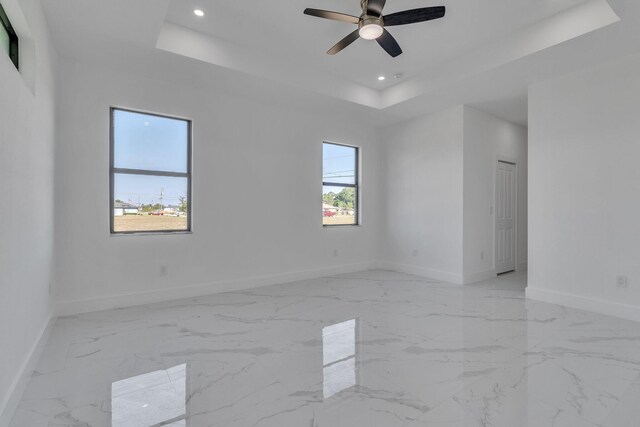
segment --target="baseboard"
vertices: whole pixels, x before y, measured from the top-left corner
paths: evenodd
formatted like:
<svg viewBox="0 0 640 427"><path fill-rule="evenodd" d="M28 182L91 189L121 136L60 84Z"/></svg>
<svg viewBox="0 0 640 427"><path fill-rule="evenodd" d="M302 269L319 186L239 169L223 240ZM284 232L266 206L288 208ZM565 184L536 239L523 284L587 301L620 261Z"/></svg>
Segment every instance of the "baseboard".
<svg viewBox="0 0 640 427"><path fill-rule="evenodd" d="M600 299L561 292L535 288L527 287L525 296L529 299L563 306L597 313L629 320L640 321L640 306L631 305Z"/></svg>
<svg viewBox="0 0 640 427"><path fill-rule="evenodd" d="M380 268L423 277L458 285L462 285L464 283L464 279L462 275L437 270L418 266L392 262L384 261L378 263L378 267Z"/></svg>
<svg viewBox="0 0 640 427"><path fill-rule="evenodd" d="M48 341L55 318L50 318L44 326L40 333L16 374L9 390L0 405L0 427L7 427L9 424L35 369L46 344Z"/></svg>
<svg viewBox="0 0 640 427"><path fill-rule="evenodd" d="M65 316L83 313L141 305L226 292L243 290L283 283L312 279L327 276L355 272L377 268L377 262L366 262L354 264L307 270L267 276L262 276L233 280L222 281L210 283L142 292L116 295L96 298L57 302L56 307L56 316Z"/></svg>
<svg viewBox="0 0 640 427"><path fill-rule="evenodd" d="M467 274L465 274L463 284L470 284L486 280L497 277L495 269L483 271Z"/></svg>

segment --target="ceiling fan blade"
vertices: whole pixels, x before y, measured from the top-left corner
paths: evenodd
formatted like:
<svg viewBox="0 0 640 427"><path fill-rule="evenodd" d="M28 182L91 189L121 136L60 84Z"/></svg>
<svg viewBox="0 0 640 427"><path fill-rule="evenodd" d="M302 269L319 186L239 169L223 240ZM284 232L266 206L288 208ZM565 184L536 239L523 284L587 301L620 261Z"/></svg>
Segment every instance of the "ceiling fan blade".
<svg viewBox="0 0 640 427"><path fill-rule="evenodd" d="M367 5L367 12L369 15L382 16L382 12L386 2L386 0L368 0Z"/></svg>
<svg viewBox="0 0 640 427"><path fill-rule="evenodd" d="M341 51L359 38L359 31L355 30L341 40L328 51L327 50L327 54L334 55Z"/></svg>
<svg viewBox="0 0 640 427"><path fill-rule="evenodd" d="M379 44L388 54L394 58L402 54L402 50L397 42L393 36L385 29L383 33L380 37L376 39Z"/></svg>
<svg viewBox="0 0 640 427"><path fill-rule="evenodd" d="M341 13L316 9L308 8L304 10L304 14L327 19L356 24L360 22L358 17Z"/></svg>
<svg viewBox="0 0 640 427"><path fill-rule="evenodd" d="M441 18L445 16L446 10L445 6L440 6L436 7L431 7L414 9L390 14L384 17L384 26L393 26L409 24L422 22Z"/></svg>

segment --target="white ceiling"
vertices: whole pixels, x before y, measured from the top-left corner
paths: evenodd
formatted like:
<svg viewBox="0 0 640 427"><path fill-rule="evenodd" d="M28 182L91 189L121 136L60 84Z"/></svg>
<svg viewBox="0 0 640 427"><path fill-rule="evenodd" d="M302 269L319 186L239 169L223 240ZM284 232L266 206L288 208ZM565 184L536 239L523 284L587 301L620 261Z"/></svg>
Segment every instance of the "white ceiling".
<svg viewBox="0 0 640 427"><path fill-rule="evenodd" d="M349 81L376 89L385 88L398 82L393 77L381 83L376 78L381 74L391 77L400 72L410 79L436 65L464 54L478 47L585 1L579 0L388 0L384 10L386 14L414 8L443 5L447 7L447 15L439 20L389 28L405 52L395 59L387 55L375 41L359 40L336 56L329 56L325 52L338 41L355 29L355 25L302 15L304 8L309 7L335 11L360 16L360 0L301 0L239 1L217 0L171 0L166 21L208 34L253 50L259 50L270 54L291 56L302 62ZM204 18L197 18L192 12L197 7L207 12Z"/></svg>
<svg viewBox="0 0 640 427"><path fill-rule="evenodd" d="M405 51L396 59L391 58L374 42L359 40L336 56L325 55L326 50L356 27L348 24L305 16L302 12L306 6L358 15L359 0L281 0L259 1L199 0L42 0L56 45L62 56L80 60L99 61L113 68L155 69L163 62L165 74L186 75L188 71L202 80L222 78L235 81L238 88L251 87L251 96L272 100L275 86L280 97L315 109L319 105L330 105L333 112L340 111L382 125L403 120L460 103L470 104L511 121L526 124L526 94L528 85L536 81L638 50L640 35L640 6L636 0L530 0L387 0L386 13L425 6L446 5L448 15L440 20L389 29ZM200 19L192 13L195 8L204 9L206 16ZM398 81L391 76L399 71L406 76ZM380 73L390 77L382 83L376 79Z"/></svg>

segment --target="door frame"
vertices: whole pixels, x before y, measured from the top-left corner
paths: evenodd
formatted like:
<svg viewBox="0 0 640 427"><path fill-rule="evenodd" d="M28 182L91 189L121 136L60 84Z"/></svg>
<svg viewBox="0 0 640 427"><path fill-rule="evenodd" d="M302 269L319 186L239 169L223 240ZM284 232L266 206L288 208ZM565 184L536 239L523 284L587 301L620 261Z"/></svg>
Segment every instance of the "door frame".
<svg viewBox="0 0 640 427"><path fill-rule="evenodd" d="M499 163L505 163L513 165L515 169L515 199L514 222L514 232L515 236L514 243L514 271L520 271L518 260L519 260L518 246L519 236L518 228L519 226L519 216L518 212L519 200L519 194L518 187L519 183L518 176L519 169L517 159L512 157L507 156L497 155L493 167L493 184L493 201L492 206L493 212L492 217L493 227L493 268L497 275L497 240L496 236L497 232L496 199L497 194L497 168Z"/></svg>

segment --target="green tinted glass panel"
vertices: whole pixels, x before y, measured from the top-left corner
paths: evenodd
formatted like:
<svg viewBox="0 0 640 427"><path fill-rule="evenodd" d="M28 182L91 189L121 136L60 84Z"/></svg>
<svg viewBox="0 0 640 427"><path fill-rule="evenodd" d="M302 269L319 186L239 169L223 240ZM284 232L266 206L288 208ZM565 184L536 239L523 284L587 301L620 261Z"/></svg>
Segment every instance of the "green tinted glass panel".
<svg viewBox="0 0 640 427"><path fill-rule="evenodd" d="M0 5L0 45L2 48L9 56L17 69L19 65L19 53L18 38L1 4Z"/></svg>
<svg viewBox="0 0 640 427"><path fill-rule="evenodd" d="M0 45L4 51L8 54L10 53L10 39L9 35L7 31L1 23L0 24Z"/></svg>

